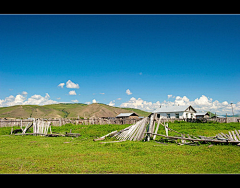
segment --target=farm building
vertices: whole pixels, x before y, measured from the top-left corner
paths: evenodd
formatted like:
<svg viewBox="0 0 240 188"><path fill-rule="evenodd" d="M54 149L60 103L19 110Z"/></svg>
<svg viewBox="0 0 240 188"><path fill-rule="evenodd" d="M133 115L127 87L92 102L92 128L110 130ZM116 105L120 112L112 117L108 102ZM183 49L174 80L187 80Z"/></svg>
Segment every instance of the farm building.
<svg viewBox="0 0 240 188"><path fill-rule="evenodd" d="M208 112L203 112L199 113L196 113L196 119L205 118L209 118L209 116L210 116Z"/></svg>
<svg viewBox="0 0 240 188"><path fill-rule="evenodd" d="M197 112L191 105L189 106L177 106L165 107L161 107L155 110L153 113L157 113L157 118L164 119L179 119L192 118L196 118L196 112Z"/></svg>
<svg viewBox="0 0 240 188"><path fill-rule="evenodd" d="M135 113L120 113L120 114L115 117L118 118L132 118L132 119L140 117Z"/></svg>

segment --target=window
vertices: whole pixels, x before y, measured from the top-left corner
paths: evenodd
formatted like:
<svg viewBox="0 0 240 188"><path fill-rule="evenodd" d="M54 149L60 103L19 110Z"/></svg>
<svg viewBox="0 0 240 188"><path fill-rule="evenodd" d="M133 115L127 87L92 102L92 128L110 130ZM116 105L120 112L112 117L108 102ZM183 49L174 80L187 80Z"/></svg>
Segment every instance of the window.
<svg viewBox="0 0 240 188"><path fill-rule="evenodd" d="M179 118L179 113L176 113L175 116L175 118Z"/></svg>
<svg viewBox="0 0 240 188"><path fill-rule="evenodd" d="M186 113L186 118L188 118L188 113Z"/></svg>
<svg viewBox="0 0 240 188"><path fill-rule="evenodd" d="M170 118L170 114L167 114L167 118Z"/></svg>
<svg viewBox="0 0 240 188"><path fill-rule="evenodd" d="M160 118L160 114L157 114L157 118Z"/></svg>

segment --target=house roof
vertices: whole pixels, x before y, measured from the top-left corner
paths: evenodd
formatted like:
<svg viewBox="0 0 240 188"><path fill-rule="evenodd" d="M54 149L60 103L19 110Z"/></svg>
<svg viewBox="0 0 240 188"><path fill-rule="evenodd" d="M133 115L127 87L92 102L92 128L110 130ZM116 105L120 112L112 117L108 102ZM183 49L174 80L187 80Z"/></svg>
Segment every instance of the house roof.
<svg viewBox="0 0 240 188"><path fill-rule="evenodd" d="M134 114L138 116L136 113L121 113L115 117L128 117Z"/></svg>
<svg viewBox="0 0 240 188"><path fill-rule="evenodd" d="M198 112L200 113L196 113L196 115L209 115L208 112Z"/></svg>
<svg viewBox="0 0 240 188"><path fill-rule="evenodd" d="M194 111L196 112L196 110L190 105L186 105L182 106L177 106L163 107L156 109L153 113L169 112L182 112L186 111L187 108L191 106Z"/></svg>

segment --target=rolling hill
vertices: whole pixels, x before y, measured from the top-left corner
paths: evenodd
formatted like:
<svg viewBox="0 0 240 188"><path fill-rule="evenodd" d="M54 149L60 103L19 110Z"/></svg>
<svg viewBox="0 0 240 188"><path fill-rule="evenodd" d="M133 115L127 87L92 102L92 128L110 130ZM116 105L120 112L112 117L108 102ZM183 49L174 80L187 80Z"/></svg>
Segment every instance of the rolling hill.
<svg viewBox="0 0 240 188"><path fill-rule="evenodd" d="M8 107L0 107L0 118L27 118L31 117L38 118L75 118L82 117L89 118L93 116L98 117L114 117L118 115L120 113L125 113L134 112L138 114L140 116L147 116L151 113L137 109L129 108L122 108L109 106L105 104L98 103L90 104L90 105L78 103L62 103L58 104L54 104L41 106L35 105L19 105Z"/></svg>

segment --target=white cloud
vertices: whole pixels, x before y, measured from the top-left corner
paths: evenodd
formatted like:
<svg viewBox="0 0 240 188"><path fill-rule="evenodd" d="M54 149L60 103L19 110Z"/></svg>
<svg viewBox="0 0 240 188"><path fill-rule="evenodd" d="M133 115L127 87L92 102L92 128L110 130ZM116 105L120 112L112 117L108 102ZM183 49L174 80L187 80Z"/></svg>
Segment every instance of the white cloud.
<svg viewBox="0 0 240 188"><path fill-rule="evenodd" d="M106 93L101 93L99 94L104 95Z"/></svg>
<svg viewBox="0 0 240 188"><path fill-rule="evenodd" d="M70 80L69 79L66 83L66 87L69 88L74 88L79 89L79 85L74 83Z"/></svg>
<svg viewBox="0 0 240 188"><path fill-rule="evenodd" d="M121 98L117 98L117 100L121 100Z"/></svg>
<svg viewBox="0 0 240 188"><path fill-rule="evenodd" d="M225 101L221 103L224 105L228 105L228 103L229 102Z"/></svg>
<svg viewBox="0 0 240 188"><path fill-rule="evenodd" d="M54 104L58 102L56 101L50 100L50 97L48 93L46 93L45 97L43 97L40 95L36 95L36 94L27 99L25 96L19 94L15 97L12 95L9 96L2 100L0 98L0 105L1 107L19 105L39 105ZM23 93L26 95L26 93L22 92Z"/></svg>
<svg viewBox="0 0 240 188"><path fill-rule="evenodd" d="M111 102L107 105L112 106L116 105L115 104L114 102L116 101L109 101Z"/></svg>
<svg viewBox="0 0 240 188"><path fill-rule="evenodd" d="M145 101L140 98L136 99L137 98L132 97L129 101L121 104L120 107L131 108L136 108L148 111L152 111L160 106L160 102L158 101L155 103Z"/></svg>
<svg viewBox="0 0 240 188"><path fill-rule="evenodd" d="M94 99L93 98L92 103L96 103L98 102Z"/></svg>
<svg viewBox="0 0 240 188"><path fill-rule="evenodd" d="M69 95L77 95L75 91L76 90L71 90L73 91L69 91Z"/></svg>
<svg viewBox="0 0 240 188"><path fill-rule="evenodd" d="M25 90L24 92L23 90L22 95L27 95L28 94Z"/></svg>
<svg viewBox="0 0 240 188"><path fill-rule="evenodd" d="M57 86L63 88L65 84L66 83L61 83Z"/></svg>
<svg viewBox="0 0 240 188"><path fill-rule="evenodd" d="M78 103L78 100L71 100L72 102L77 103Z"/></svg>
<svg viewBox="0 0 240 188"><path fill-rule="evenodd" d="M142 72L140 72L139 75L142 75Z"/></svg>
<svg viewBox="0 0 240 188"><path fill-rule="evenodd" d="M128 89L127 88L126 93L127 95L131 95L132 94L130 90Z"/></svg>
<svg viewBox="0 0 240 188"><path fill-rule="evenodd" d="M172 95L168 95L168 99L172 97Z"/></svg>
<svg viewBox="0 0 240 188"><path fill-rule="evenodd" d="M120 107L136 108L150 112L153 111L161 106L162 107L182 105L191 105L199 112L206 111L210 111L214 113L220 114L224 114L229 113L227 114L232 114L232 108L230 104L226 101L222 102L222 103L217 100L213 101L213 99L205 96L206 95L203 95L199 98L194 99L196 100L191 101L185 96L181 97L177 95L174 102L164 100L164 101L160 103L159 101L155 102L145 101L143 99L139 98L137 99L133 97L128 101L121 104ZM237 104L233 104L234 112L234 114L240 114L240 102L235 103Z"/></svg>

